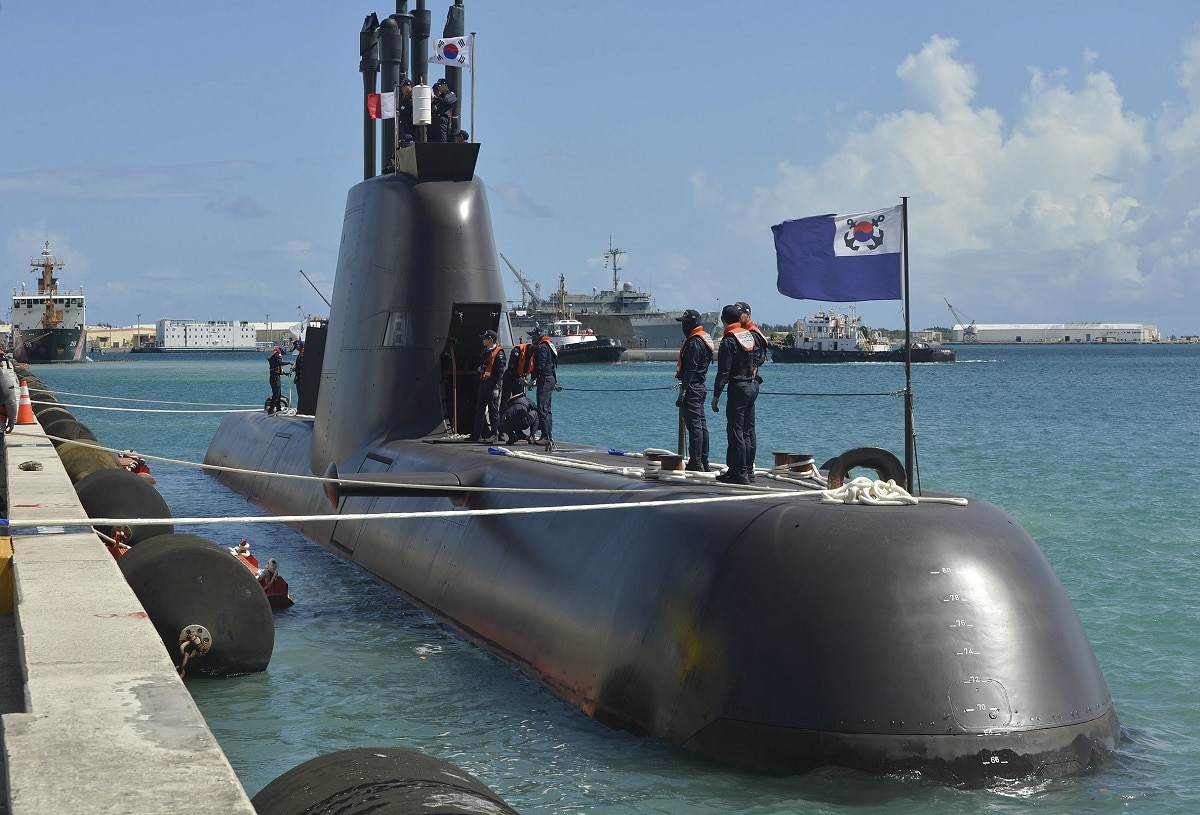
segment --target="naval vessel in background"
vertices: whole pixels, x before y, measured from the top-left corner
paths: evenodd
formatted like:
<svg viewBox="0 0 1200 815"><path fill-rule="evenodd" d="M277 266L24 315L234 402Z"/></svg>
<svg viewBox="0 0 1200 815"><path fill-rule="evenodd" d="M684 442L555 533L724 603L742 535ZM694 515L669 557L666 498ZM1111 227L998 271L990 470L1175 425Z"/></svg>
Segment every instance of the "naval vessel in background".
<svg viewBox="0 0 1200 815"><path fill-rule="evenodd" d="M619 340L624 347L635 349L678 349L683 339L678 319L684 310L664 311L658 308L651 293L637 288L629 281L622 282L620 274L625 250L614 248L610 240L609 248L604 254L606 268L612 269L612 288L589 293L567 292L565 285L565 275L560 275L559 287L551 299L542 299L537 284L532 285L507 257L500 255L522 286L522 301L509 304L509 316L515 332L522 333L537 324L544 326L557 320L567 318L578 319L599 335ZM716 322L717 313L702 313L702 323L711 326Z"/></svg>
<svg viewBox="0 0 1200 815"><path fill-rule="evenodd" d="M86 344L86 310L83 290L60 292L55 271L65 265L63 260L52 253L48 239L41 254L31 259L29 265L40 272L36 293L26 291L23 283L19 291L14 289L12 304L12 348L17 362L29 364L85 361L84 351Z"/></svg>

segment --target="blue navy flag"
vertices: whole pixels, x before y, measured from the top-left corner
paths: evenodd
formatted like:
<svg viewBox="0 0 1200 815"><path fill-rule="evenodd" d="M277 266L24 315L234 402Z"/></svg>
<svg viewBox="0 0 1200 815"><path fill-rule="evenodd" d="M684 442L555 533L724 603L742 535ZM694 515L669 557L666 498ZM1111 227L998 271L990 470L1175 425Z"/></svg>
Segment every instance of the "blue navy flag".
<svg viewBox="0 0 1200 815"><path fill-rule="evenodd" d="M840 302L902 299L902 205L864 214L824 215L786 221L772 227L777 253L777 288L780 293L793 298Z"/></svg>

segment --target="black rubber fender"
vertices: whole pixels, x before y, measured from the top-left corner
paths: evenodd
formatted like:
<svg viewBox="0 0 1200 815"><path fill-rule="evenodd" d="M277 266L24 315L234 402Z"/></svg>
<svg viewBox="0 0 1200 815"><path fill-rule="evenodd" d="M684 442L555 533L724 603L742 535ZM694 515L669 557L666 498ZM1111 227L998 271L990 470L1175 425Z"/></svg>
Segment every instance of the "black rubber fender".
<svg viewBox="0 0 1200 815"><path fill-rule="evenodd" d="M884 448L872 447L858 447L845 452L827 462L824 469L828 470L829 489L835 489L842 486L846 474L856 468L866 468L874 470L882 481L893 480L899 487L907 489L907 481L904 466L894 454Z"/></svg>
<svg viewBox="0 0 1200 815"><path fill-rule="evenodd" d="M109 469L119 469L120 465L115 455L100 447L81 444L64 444L57 449L58 455L72 483L77 484L84 478L98 471Z"/></svg>
<svg viewBox="0 0 1200 815"><path fill-rule="evenodd" d="M76 420L76 418L70 411L57 405L40 404L34 406L34 414L43 429L50 425L60 421L71 420Z"/></svg>
<svg viewBox="0 0 1200 815"><path fill-rule="evenodd" d="M236 676L266 670L271 658L275 635L273 615L264 591L253 574L224 548L202 537L186 534L167 534L147 539L121 556L118 563L127 581L141 603L177 667L181 665L180 633L189 627L202 626L211 637L211 648L205 653L190 657L185 667L186 676L202 675L216 677Z"/></svg>
<svg viewBox="0 0 1200 815"><path fill-rule="evenodd" d="M86 426L73 417L69 418L60 418L47 424L43 423L43 430L47 436L51 436L69 440L85 440L94 442L98 441L93 432ZM65 443L61 441L51 441L56 448Z"/></svg>
<svg viewBox="0 0 1200 815"><path fill-rule="evenodd" d="M153 537L173 533L174 525L170 523L171 513L164 499L148 481L120 467L94 471L75 482L76 493L87 515L92 518L149 519L166 519L165 523L131 526L129 535L124 542L131 546ZM96 527L100 532L113 537L113 527ZM67 449L77 449L90 453L83 445L70 445Z"/></svg>
<svg viewBox="0 0 1200 815"><path fill-rule="evenodd" d="M393 815L479 815L484 812L499 815L518 815L502 799L475 777L452 764L424 754L393 747L351 749L317 757L294 767L271 782L253 797L252 802L257 815L295 815L336 812L342 815L363 815L370 813Z"/></svg>

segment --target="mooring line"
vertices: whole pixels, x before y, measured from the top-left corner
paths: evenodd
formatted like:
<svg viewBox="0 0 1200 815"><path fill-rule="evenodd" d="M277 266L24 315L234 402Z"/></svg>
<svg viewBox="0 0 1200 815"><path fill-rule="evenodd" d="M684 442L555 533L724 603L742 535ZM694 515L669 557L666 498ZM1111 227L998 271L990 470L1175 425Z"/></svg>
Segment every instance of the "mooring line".
<svg viewBox="0 0 1200 815"><path fill-rule="evenodd" d="M209 407L242 408L255 408L255 405L238 405L226 403L214 403L196 402L173 399L141 399L128 397L68 392L55 390L53 392L55 396L61 395L103 400L122 401L141 403L176 404ZM33 400L36 405L39 400ZM51 403L41 402L45 404Z"/></svg>

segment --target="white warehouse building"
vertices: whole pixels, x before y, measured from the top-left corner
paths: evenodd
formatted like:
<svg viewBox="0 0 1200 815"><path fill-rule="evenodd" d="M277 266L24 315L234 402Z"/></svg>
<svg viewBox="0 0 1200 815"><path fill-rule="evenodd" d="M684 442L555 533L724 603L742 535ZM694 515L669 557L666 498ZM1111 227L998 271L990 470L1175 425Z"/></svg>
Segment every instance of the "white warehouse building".
<svg viewBox="0 0 1200 815"><path fill-rule="evenodd" d="M968 327L958 323L951 329L951 342L956 343L1052 344L1065 343L1150 343L1159 342L1159 333L1157 327L1138 324L1089 322L1033 324L977 324L972 322Z"/></svg>
<svg viewBox="0 0 1200 815"><path fill-rule="evenodd" d="M254 350L256 346L256 334L253 324L245 321L210 321L202 322L185 320L161 319L156 322L156 345L165 351L186 350Z"/></svg>

